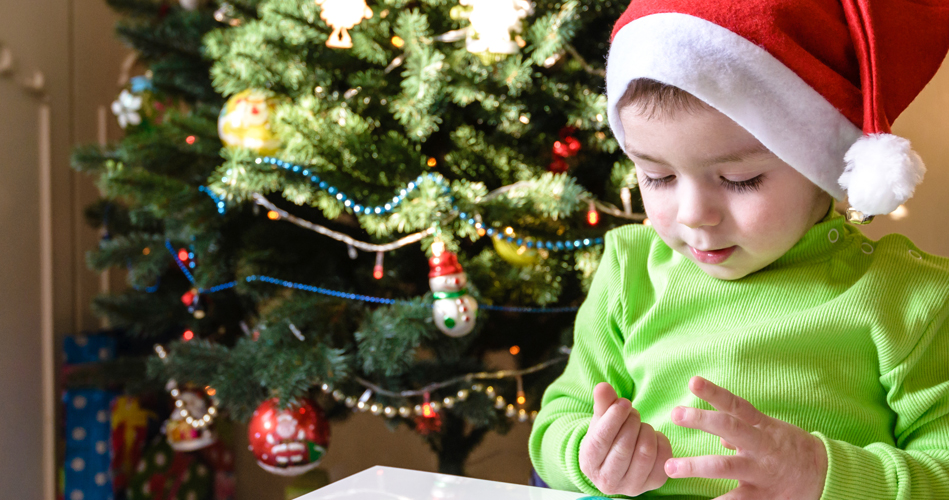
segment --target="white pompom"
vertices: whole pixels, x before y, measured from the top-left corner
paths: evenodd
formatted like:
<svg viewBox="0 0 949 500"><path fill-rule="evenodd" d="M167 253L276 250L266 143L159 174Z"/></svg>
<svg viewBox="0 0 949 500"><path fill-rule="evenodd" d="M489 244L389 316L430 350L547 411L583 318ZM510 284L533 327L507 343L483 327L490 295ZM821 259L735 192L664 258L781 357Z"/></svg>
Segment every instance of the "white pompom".
<svg viewBox="0 0 949 500"><path fill-rule="evenodd" d="M866 215L878 215L890 213L912 196L915 188L922 180L926 169L921 158L911 147L909 140L892 134L880 134L864 135L849 148L844 158L846 165L845 170L838 180L840 186L847 191L850 206Z"/></svg>

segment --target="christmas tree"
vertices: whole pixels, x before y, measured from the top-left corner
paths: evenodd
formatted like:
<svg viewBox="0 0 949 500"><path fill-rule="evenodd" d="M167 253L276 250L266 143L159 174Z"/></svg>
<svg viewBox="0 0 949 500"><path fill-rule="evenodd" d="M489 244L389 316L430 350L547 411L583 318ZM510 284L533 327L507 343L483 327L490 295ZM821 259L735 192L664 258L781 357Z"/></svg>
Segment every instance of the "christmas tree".
<svg viewBox="0 0 949 500"><path fill-rule="evenodd" d="M153 0L109 0L129 16L118 28L149 67L148 78L137 78L113 107L127 135L110 148L82 148L75 153L76 167L96 173L105 196L88 214L108 235L89 257L91 267L128 269L129 290L95 299L94 308L132 336L160 344L148 367L153 380L172 380L176 399L186 385L213 394L213 413L258 425L265 409L322 407L330 421L358 411L371 411L394 427L404 424L416 430L438 455L440 472L463 474L465 458L487 433L530 423L546 386L562 371L572 340L572 320L595 271L608 228L643 220L630 196L635 172L607 128L603 75L610 25L624 6L607 1L445 0L273 0L169 5ZM499 370L485 361L488 354L504 350L514 357L515 369ZM182 409L181 415L197 430L212 420ZM268 461L255 449L261 464L280 474L295 464Z"/></svg>

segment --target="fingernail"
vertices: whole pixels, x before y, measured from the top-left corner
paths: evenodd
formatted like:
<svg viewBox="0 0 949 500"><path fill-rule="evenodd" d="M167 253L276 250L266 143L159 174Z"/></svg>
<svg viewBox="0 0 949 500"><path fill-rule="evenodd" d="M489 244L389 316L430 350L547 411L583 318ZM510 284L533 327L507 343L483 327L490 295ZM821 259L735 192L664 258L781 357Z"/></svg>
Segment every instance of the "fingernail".
<svg viewBox="0 0 949 500"><path fill-rule="evenodd" d="M675 474L675 473L677 469L677 465L675 461L673 460L668 460L665 465L666 470L668 475L672 476L671 475Z"/></svg>
<svg viewBox="0 0 949 500"><path fill-rule="evenodd" d="M674 421L680 422L684 419L685 409L682 407L678 407L674 408L671 415Z"/></svg>

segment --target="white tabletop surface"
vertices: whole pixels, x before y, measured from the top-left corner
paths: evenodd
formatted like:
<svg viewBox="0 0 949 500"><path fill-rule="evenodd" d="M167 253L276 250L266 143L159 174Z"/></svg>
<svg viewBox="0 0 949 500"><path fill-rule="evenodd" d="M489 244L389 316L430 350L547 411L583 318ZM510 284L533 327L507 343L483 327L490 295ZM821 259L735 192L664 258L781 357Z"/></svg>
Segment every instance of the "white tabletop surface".
<svg viewBox="0 0 949 500"><path fill-rule="evenodd" d="M376 466L335 482L298 498L297 500L445 500L571 500L599 498L604 497L590 497L584 494L442 474L389 467Z"/></svg>

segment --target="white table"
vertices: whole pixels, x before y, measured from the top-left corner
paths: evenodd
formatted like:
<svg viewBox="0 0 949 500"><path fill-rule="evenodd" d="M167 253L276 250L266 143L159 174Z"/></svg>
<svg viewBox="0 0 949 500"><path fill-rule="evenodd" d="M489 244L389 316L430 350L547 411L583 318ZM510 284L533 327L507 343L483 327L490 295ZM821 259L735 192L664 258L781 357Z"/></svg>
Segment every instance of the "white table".
<svg viewBox="0 0 949 500"><path fill-rule="evenodd" d="M297 500L446 500L569 500L604 498L602 497L590 497L583 494L448 475L389 467L376 466L335 482L298 498Z"/></svg>

